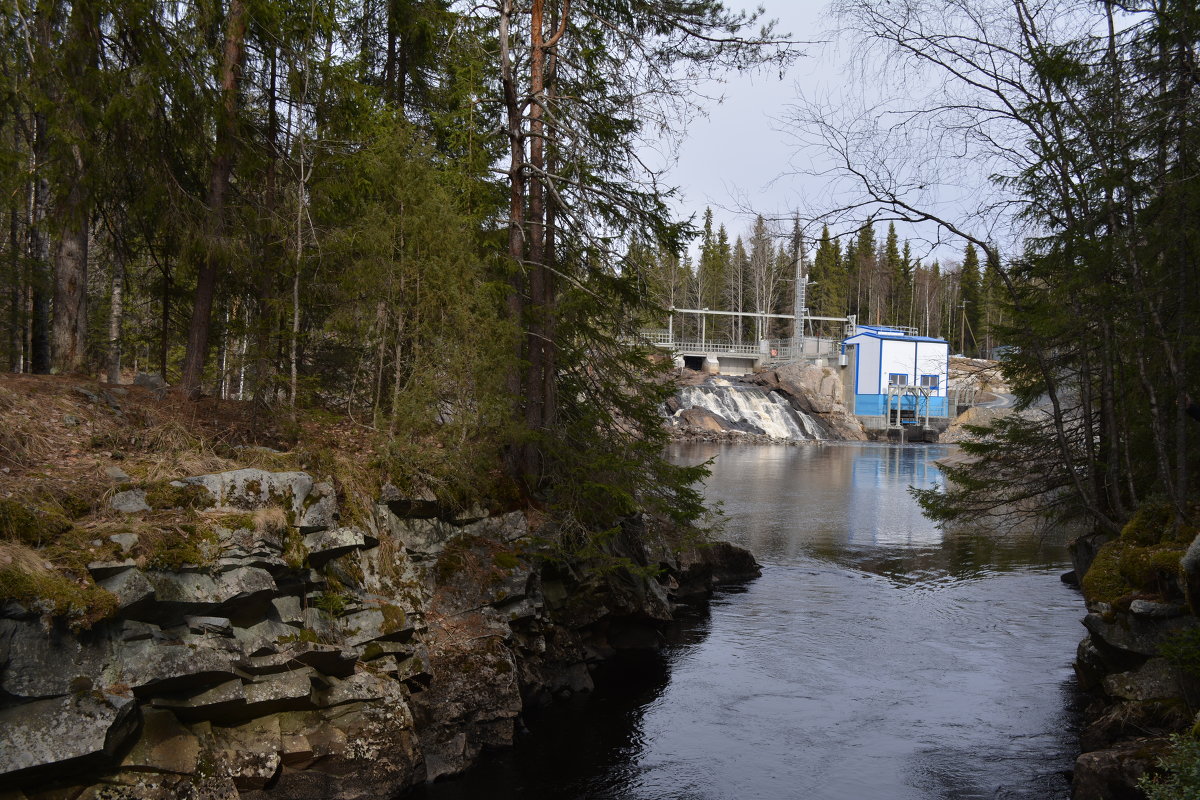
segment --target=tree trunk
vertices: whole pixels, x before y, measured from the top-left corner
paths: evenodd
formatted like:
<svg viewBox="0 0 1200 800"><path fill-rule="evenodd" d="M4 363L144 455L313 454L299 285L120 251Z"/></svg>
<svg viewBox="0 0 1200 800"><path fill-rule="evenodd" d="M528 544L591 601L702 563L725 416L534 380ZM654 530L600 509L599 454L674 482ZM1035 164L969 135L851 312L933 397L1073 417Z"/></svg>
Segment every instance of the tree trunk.
<svg viewBox="0 0 1200 800"><path fill-rule="evenodd" d="M170 312L170 297L172 281L169 261L165 261L160 266L163 281L162 285L161 302L159 362L160 377L166 382L167 378Z"/></svg>
<svg viewBox="0 0 1200 800"><path fill-rule="evenodd" d="M513 16L515 12L513 0L503 0L499 23L499 39L502 85L510 152L510 163L508 172L509 192L509 253L514 268L506 301L507 315L515 324L524 328L524 286L523 273L525 266L525 139L521 109L515 79L510 37ZM520 368L525 344L519 337L516 343L513 363L507 369L505 387L511 399L514 418L523 422L524 406L522 399L523 383ZM506 454L506 465L510 476L520 484L525 485L527 463L526 448L520 444L509 448Z"/></svg>
<svg viewBox="0 0 1200 800"><path fill-rule="evenodd" d="M223 254L226 249L225 203L229 188L236 146L238 90L245 53L244 43L247 25L245 0L230 0L221 70L221 91L222 99L216 145L208 189L208 203L210 238L199 266L188 337L181 388L188 398L199 398L201 380L207 352L213 302L220 263L224 260Z"/></svg>
<svg viewBox="0 0 1200 800"><path fill-rule="evenodd" d="M30 353L31 371L35 374L47 374L51 371L50 318L51 283L49 238L46 233L49 187L44 177L38 174L44 168L46 144L45 123L43 115L37 114L35 123L34 176L29 239L30 255L32 264L31 275L32 304L30 330Z"/></svg>
<svg viewBox="0 0 1200 800"><path fill-rule="evenodd" d="M10 229L9 234L10 256L10 313L9 370L14 373L21 373L24 367L23 332L23 294L20 273L19 230L19 212L14 198L10 214Z"/></svg>
<svg viewBox="0 0 1200 800"><path fill-rule="evenodd" d="M122 253L118 250L114 255L112 264L111 287L111 295L108 337L108 382L112 384L119 384L121 373L121 334L123 307L124 259Z"/></svg>
<svg viewBox="0 0 1200 800"><path fill-rule="evenodd" d="M54 284L54 306L52 351L56 370L61 373L77 372L83 369L86 355L87 321L87 274L89 226L83 191L77 179L60 211L63 224L54 252L55 279Z"/></svg>

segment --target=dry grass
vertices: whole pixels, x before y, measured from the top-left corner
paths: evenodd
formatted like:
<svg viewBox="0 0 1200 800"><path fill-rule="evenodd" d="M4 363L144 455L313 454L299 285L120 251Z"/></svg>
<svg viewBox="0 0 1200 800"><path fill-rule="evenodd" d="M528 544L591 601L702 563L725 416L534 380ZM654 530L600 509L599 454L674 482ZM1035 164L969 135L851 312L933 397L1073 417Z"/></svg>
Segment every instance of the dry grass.
<svg viewBox="0 0 1200 800"><path fill-rule="evenodd" d="M49 573L54 569L52 564L44 559L38 550L15 542L0 541L0 569L15 569L30 574Z"/></svg>
<svg viewBox="0 0 1200 800"><path fill-rule="evenodd" d="M262 533L277 534L285 532L288 527L287 515L284 510L278 507L257 509L254 513L254 522L255 530Z"/></svg>
<svg viewBox="0 0 1200 800"><path fill-rule="evenodd" d="M187 509L162 510L139 515L123 515L110 509L107 500L127 483L113 467L125 472L133 482L148 486L179 478L246 467L278 471L305 470L317 480L333 481L344 516L349 521L368 513L379 490L375 451L380 434L324 411L294 417L245 403L207 398L194 403L173 392L157 393L137 386L108 386L82 376L39 376L0 374L0 502L8 501L56 523L52 535L30 537L27 530L0 532L0 596L34 602L84 628L110 611L113 598L96 587L85 567L88 561L122 557L108 537L117 533L136 533L140 540L131 555L143 566L171 569L186 563L208 563L215 547L214 519ZM259 530L286 533L290 555L300 566L306 554L282 509L258 511L252 524ZM282 443L298 436L301 447L288 453Z"/></svg>

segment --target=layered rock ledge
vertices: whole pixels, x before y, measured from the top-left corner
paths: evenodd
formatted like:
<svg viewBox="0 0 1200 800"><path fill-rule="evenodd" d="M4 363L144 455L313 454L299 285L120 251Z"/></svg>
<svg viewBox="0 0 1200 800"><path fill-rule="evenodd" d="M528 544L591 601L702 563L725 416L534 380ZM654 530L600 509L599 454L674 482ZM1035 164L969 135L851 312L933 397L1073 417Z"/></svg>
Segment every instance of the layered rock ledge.
<svg viewBox="0 0 1200 800"><path fill-rule="evenodd" d="M110 498L112 509L131 520L171 502L193 508L205 524L169 563L142 555L148 531L112 535L102 548L109 556L87 565L96 583L116 597L117 614L86 631L72 632L35 602L8 602L0 611L0 791L2 798L374 798L394 796L408 786L464 770L486 749L510 745L522 710L592 687L591 667L620 650L659 647L671 618L682 605L704 603L716 584L754 578L759 568L748 553L730 545L672 542L640 517L624 520L587 560L553 554L546 528L533 530L520 511L491 517L484 510L453 511L388 489L365 519L342 519L333 487L305 473L242 469L153 486L124 486Z"/></svg>

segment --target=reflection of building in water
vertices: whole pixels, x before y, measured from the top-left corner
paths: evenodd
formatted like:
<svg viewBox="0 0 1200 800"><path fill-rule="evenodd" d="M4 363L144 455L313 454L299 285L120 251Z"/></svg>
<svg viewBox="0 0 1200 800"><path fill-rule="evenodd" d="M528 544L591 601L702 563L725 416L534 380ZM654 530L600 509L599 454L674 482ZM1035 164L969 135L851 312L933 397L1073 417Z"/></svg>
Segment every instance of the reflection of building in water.
<svg viewBox="0 0 1200 800"><path fill-rule="evenodd" d="M862 448L855 456L847 489L848 545L937 545L942 542L943 532L923 515L909 494L909 487L928 488L942 483L941 474L933 461L946 453L943 448L901 446L893 447Z"/></svg>

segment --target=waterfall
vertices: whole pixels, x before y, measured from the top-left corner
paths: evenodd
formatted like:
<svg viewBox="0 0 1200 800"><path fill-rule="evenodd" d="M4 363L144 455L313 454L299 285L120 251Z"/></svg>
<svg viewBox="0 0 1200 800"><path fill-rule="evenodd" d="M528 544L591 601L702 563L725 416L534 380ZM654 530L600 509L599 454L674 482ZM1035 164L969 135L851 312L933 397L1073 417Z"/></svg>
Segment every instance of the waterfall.
<svg viewBox="0 0 1200 800"><path fill-rule="evenodd" d="M780 439L797 440L825 439L821 426L808 415L795 409L783 395L776 391L765 392L757 387L732 384L722 379L716 379L706 384L681 388L678 397L681 409L674 414L678 416L686 409L696 407L705 409L727 420L733 429L749 433L761 434Z"/></svg>

